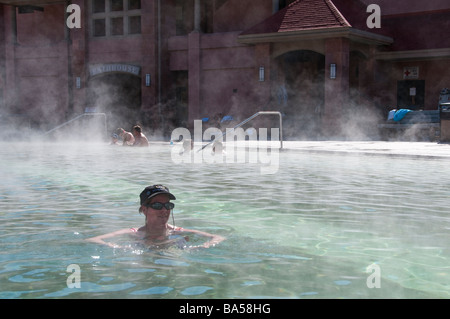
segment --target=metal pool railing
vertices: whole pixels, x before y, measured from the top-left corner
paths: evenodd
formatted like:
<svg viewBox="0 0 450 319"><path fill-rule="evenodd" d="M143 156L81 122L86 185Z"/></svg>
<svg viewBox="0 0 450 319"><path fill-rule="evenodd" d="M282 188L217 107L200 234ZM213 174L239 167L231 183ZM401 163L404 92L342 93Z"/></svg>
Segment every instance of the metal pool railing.
<svg viewBox="0 0 450 319"><path fill-rule="evenodd" d="M242 126L255 118L260 115L277 115L279 116L280 126L280 132L279 136L280 140L280 149L284 149L283 148L282 119L282 115L280 112L276 111L260 111L233 127L231 131L232 131ZM203 146L202 148L197 151L201 151L211 144L216 140L216 136L212 141ZM221 136L222 137L230 132L230 130L224 132Z"/></svg>
<svg viewBox="0 0 450 319"><path fill-rule="evenodd" d="M48 135L68 126L77 121L80 122L82 120L84 125L77 127L78 130L93 130L100 133L104 139L107 135L107 131L106 114L104 113L91 113L87 112L79 115L64 123L55 127L52 129L44 133L43 136ZM100 120L93 123L89 123L92 125L87 125L84 120L91 120L93 119Z"/></svg>

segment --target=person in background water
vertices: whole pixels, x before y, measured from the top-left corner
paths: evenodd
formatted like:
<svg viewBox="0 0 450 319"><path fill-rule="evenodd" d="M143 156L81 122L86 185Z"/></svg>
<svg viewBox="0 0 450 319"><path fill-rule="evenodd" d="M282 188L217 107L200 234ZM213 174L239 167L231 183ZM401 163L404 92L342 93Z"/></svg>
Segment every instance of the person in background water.
<svg viewBox="0 0 450 319"><path fill-rule="evenodd" d="M118 139L119 141L119 137L116 133L112 133L111 136L111 141L110 145L119 145Z"/></svg>
<svg viewBox="0 0 450 319"><path fill-rule="evenodd" d="M206 232L178 227L168 224L169 218L174 205L170 200L175 200L176 198L165 185L156 184L145 188L140 195L140 205L139 212L144 214L145 218L145 224L138 228L127 228L110 233L87 239L87 241L105 245L115 248L119 248L121 246L104 240L121 235L129 234L148 247L165 247L173 245L183 246L181 248L208 248L222 242L225 238L221 236L211 234ZM210 239L202 245L188 246L187 241L190 239L186 236L186 233L196 234Z"/></svg>
<svg viewBox="0 0 450 319"><path fill-rule="evenodd" d="M133 146L148 146L149 144L148 140L144 134L143 135L142 130L140 126L139 125L135 125L132 130L132 133L135 139Z"/></svg>
<svg viewBox="0 0 450 319"><path fill-rule="evenodd" d="M129 146L134 144L135 140L135 139L132 133L130 132L125 131L123 128L117 128L115 132L116 135L122 139L123 143L122 145L125 146Z"/></svg>

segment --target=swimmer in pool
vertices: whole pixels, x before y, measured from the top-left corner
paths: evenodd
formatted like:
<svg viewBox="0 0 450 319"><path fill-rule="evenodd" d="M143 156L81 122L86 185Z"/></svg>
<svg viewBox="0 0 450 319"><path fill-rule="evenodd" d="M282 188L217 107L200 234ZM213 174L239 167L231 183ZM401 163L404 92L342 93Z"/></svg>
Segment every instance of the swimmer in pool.
<svg viewBox="0 0 450 319"><path fill-rule="evenodd" d="M188 238L179 236L188 233L196 234L210 239L202 245L196 246L190 246L187 248L208 248L214 246L224 240L224 237L196 230L186 229L168 224L170 214L175 205L169 201L177 198L170 192L168 188L162 185L153 185L145 188L140 195L140 207L139 212L144 214L145 218L145 225L139 228L129 228L120 230L110 233L87 239L87 241L106 245L116 248L120 248L120 246L104 240L120 235L129 234L139 240L138 241L146 246L155 247L161 247L179 244L182 237L184 243Z"/></svg>
<svg viewBox="0 0 450 319"><path fill-rule="evenodd" d="M150 145L149 144L147 137L142 133L142 130L140 126L139 125L135 125L132 130L132 134L133 134L135 140L133 144L133 146L145 147Z"/></svg>
<svg viewBox="0 0 450 319"><path fill-rule="evenodd" d="M117 135L122 139L123 143L122 145L125 146L129 146L134 144L135 140L135 139L132 133L130 132L125 131L123 128L118 128L115 133Z"/></svg>

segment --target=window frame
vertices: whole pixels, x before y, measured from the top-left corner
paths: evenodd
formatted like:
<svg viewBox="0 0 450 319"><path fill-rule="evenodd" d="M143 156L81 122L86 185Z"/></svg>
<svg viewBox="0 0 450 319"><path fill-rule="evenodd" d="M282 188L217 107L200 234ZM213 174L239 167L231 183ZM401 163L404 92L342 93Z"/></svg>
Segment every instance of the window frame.
<svg viewBox="0 0 450 319"><path fill-rule="evenodd" d="M119 11L112 11L112 0L104 0L105 4L104 12L94 12L94 4L96 0L89 0L89 21L90 25L89 29L90 37L95 39L106 38L117 38L131 36L140 36L142 33L142 21L141 4L140 9L136 9L128 10L129 6L129 0L122 0L123 6L123 10ZM138 33L130 33L130 17L135 17L140 16L140 29ZM113 25L112 20L117 18L122 18L123 32L120 34L113 34ZM104 30L104 35L96 35L95 24L95 20L103 20L104 20L105 29Z"/></svg>

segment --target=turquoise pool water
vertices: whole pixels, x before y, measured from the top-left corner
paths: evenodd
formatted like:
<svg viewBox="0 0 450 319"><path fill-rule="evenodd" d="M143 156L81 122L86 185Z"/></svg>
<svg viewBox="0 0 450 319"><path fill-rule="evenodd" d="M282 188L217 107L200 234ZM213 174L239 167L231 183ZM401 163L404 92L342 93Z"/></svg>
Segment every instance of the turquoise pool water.
<svg viewBox="0 0 450 319"><path fill-rule="evenodd" d="M0 298L450 298L450 253L449 249L450 215L450 172L447 162L441 160L372 156L318 154L286 151L279 154L279 167L275 174L261 174L261 163L173 163L170 145L157 144L147 149L116 147L102 144L0 143L0 243ZM138 196L143 187L156 183L164 183L177 195L174 213L176 225L207 231L227 237L226 241L215 247L201 250L180 249L176 247L160 250L145 250L129 242L129 249L114 249L85 242L85 238L128 227L141 226L145 220L138 212ZM79 266L79 287L69 288L69 265ZM368 270L374 264L379 272ZM380 287L372 286L375 277ZM126 244L129 238L120 238Z"/></svg>

